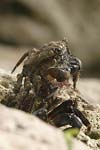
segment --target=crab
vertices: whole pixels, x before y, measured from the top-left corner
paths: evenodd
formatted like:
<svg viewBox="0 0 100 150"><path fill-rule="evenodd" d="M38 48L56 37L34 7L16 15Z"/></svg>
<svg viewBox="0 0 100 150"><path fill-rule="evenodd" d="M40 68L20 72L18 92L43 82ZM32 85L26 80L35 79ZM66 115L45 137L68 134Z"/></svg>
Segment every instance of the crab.
<svg viewBox="0 0 100 150"><path fill-rule="evenodd" d="M61 83L66 81L68 82L70 76L72 76L73 80L73 88L76 89L76 83L79 77L79 73L81 68L81 63L80 59L79 59L72 54L68 47L68 44L66 40L64 39L65 40L54 42L50 42L49 44L45 44L44 46L39 49L34 48L31 50L27 52L22 56L13 69L12 72L13 73L17 67L25 60L23 59L27 58L25 62L24 63L22 71L18 76L15 91L19 92L20 89L22 85L24 78L29 77L30 81L33 85L36 93L38 93L39 88L39 84L42 79L48 80L51 82L54 80ZM40 80L39 82L37 81Z"/></svg>
<svg viewBox="0 0 100 150"><path fill-rule="evenodd" d="M80 129L84 123L85 127L86 125L88 130L90 130L90 124L87 118L78 109L75 101L71 99L63 101L56 96L55 96L58 89L62 87L57 83L59 83L67 86L69 83L69 79L71 75L72 77L73 83L73 87L74 91L76 88L76 84L79 77L81 67L81 63L80 59L74 56L69 49L67 41L64 39L65 40L55 42L51 42L45 45L39 49L34 48L31 50L27 52L22 56L13 69L12 74L20 64L26 59L24 63L23 68L21 73L17 75L17 80L14 87L13 91L8 98L6 105L10 107L15 107L24 111L28 112L37 116L43 120L50 123L57 127L60 127L68 124L72 126L73 129L75 127ZM52 106L54 106L53 108L52 110Z"/></svg>
<svg viewBox="0 0 100 150"><path fill-rule="evenodd" d="M68 44L66 39L63 39L65 40L55 42L51 42L42 46L40 49L33 48L33 49L25 53L19 60L13 69L11 73L13 73L20 64L24 61L24 64L21 73L17 75L17 80L14 87L13 91L15 95L13 98L18 104L17 103L18 106L17 107L21 109L23 108L24 111L28 111L25 105L31 101L32 101L34 105L34 100L38 98L40 104L42 100L43 102L44 96L48 96L51 92L52 90L60 86L60 87L64 85L69 86L69 80L70 76L72 76L73 82L73 87L75 91L76 89L76 83L79 77L79 75L81 67L81 63L80 59L74 56L69 49ZM30 97L31 94L31 96L30 100L28 101L28 97ZM9 106L11 105L12 107L12 104L8 104ZM29 110L31 111L31 105ZM43 92L44 88L46 90ZM40 94L41 92L42 94L42 95ZM25 61L23 60L26 59Z"/></svg>

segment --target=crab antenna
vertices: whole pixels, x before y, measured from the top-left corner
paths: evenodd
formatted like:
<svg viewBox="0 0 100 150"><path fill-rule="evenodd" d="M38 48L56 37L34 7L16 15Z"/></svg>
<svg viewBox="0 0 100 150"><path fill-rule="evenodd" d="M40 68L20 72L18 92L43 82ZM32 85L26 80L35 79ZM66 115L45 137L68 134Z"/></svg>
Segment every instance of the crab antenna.
<svg viewBox="0 0 100 150"><path fill-rule="evenodd" d="M24 54L19 60L13 69L12 68L11 75L15 70L23 61L28 55L28 52L24 53Z"/></svg>

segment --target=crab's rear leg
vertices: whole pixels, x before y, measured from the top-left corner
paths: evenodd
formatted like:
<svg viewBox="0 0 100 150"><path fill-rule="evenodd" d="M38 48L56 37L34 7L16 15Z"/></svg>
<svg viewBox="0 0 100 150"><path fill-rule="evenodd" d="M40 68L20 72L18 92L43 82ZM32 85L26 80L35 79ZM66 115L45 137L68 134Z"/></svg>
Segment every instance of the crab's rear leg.
<svg viewBox="0 0 100 150"><path fill-rule="evenodd" d="M65 71L60 68L54 67L52 67L48 69L47 72L47 79L51 82L57 85L62 87L64 85L68 86L69 85L69 81L70 73L69 71ZM58 82L55 82L55 78L56 80Z"/></svg>
<svg viewBox="0 0 100 150"><path fill-rule="evenodd" d="M80 75L80 71L78 71L72 74L73 83L73 87L75 91L76 89L76 84L78 80Z"/></svg>
<svg viewBox="0 0 100 150"><path fill-rule="evenodd" d="M14 68L12 69L11 73L13 73L16 69L23 61L28 55L28 52L24 53L24 54L19 60L16 64Z"/></svg>

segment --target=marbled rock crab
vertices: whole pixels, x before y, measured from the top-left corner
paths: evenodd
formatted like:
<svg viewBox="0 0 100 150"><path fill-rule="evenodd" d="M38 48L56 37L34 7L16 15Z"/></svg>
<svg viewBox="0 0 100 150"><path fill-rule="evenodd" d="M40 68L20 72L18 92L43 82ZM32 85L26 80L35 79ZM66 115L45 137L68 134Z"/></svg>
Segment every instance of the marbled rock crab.
<svg viewBox="0 0 100 150"><path fill-rule="evenodd" d="M27 59L24 63L23 67L22 72L18 77L18 81L17 79L19 89L20 89L22 82L23 78L29 77L31 83L33 84L36 82L36 78L38 81L38 77L41 78L45 78L45 80L48 80L48 76L51 76L51 78L54 78L50 80L56 79L58 82L62 82L69 78L69 75L72 75L73 81L73 85L74 89L76 88L76 84L81 66L81 61L71 53L68 47L68 44L66 40L61 40L63 41L51 42L49 44L45 44L44 46L39 49L35 49L35 48L30 51L27 52L22 56L13 69L12 72L12 74L15 70L26 57L27 57ZM36 90L36 87L35 88Z"/></svg>
<svg viewBox="0 0 100 150"><path fill-rule="evenodd" d="M87 127L89 131L90 127L90 123L86 118L77 108L75 101L71 99L63 101L56 96L55 95L57 89L61 88L58 83L62 83L63 85L67 85L68 83L69 77L72 76L73 81L73 85L74 91L76 88L76 84L79 74L81 66L81 61L70 52L72 51L69 50L67 41L64 39L65 40L54 42L50 42L49 44L45 44L44 46L39 49L33 49L24 54L21 58L17 63L13 69L12 74L19 65L20 65L23 60L27 57L27 58L24 63L23 68L21 73L17 75L17 80L14 87L13 93L8 96L8 100L6 104L7 106L11 107L15 107L24 111L29 112L50 123L58 127L64 126L64 125L68 124L72 126L72 127L76 127L80 129L83 123ZM52 109L51 109L54 104L56 106Z"/></svg>

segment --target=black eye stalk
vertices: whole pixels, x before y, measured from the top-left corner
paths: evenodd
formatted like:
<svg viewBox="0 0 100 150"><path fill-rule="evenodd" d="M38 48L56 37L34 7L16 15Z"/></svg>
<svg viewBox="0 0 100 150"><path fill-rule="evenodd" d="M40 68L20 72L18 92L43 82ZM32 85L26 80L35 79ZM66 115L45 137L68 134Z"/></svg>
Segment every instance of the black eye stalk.
<svg viewBox="0 0 100 150"><path fill-rule="evenodd" d="M80 74L80 70L82 66L81 60L75 57L70 57L69 62L69 68L71 69L71 73L73 80L73 88L76 89L76 83L78 79Z"/></svg>
<svg viewBox="0 0 100 150"><path fill-rule="evenodd" d="M70 61L69 66L71 70L71 74L72 74L80 70L82 66L81 60L75 57L73 59L69 59L69 63Z"/></svg>

